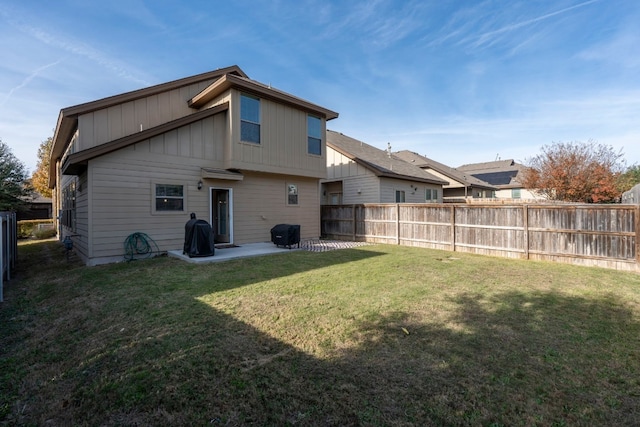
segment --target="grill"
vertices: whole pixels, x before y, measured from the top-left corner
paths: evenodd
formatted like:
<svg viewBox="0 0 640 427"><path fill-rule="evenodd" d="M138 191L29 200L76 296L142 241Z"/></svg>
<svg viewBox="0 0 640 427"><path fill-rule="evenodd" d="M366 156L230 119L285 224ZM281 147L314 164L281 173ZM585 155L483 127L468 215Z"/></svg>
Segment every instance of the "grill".
<svg viewBox="0 0 640 427"><path fill-rule="evenodd" d="M190 257L205 257L214 255L214 238L212 228L208 222L204 220L197 220L195 213L191 213L191 218L185 225L185 238L183 250L183 253Z"/></svg>
<svg viewBox="0 0 640 427"><path fill-rule="evenodd" d="M292 245L297 244L300 248L300 225L278 224L271 229L271 241L278 246L282 246L287 247L291 250Z"/></svg>

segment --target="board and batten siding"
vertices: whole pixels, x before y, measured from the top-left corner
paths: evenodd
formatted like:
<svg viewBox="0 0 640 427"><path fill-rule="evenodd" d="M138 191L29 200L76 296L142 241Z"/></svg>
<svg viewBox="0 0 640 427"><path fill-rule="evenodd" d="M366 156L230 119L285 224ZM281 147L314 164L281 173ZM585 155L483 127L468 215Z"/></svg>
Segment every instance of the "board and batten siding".
<svg viewBox="0 0 640 427"><path fill-rule="evenodd" d="M198 83L116 105L80 115L78 119L78 138L76 142L75 152L83 150L145 130L196 112L186 102L213 82L213 79Z"/></svg>
<svg viewBox="0 0 640 427"><path fill-rule="evenodd" d="M231 106L231 152L230 161L226 164L226 168L232 168L279 174L286 174L322 178L326 177L326 152L319 155L308 154L307 131L307 112L260 97L261 131L261 144L250 143L241 141L240 134L240 102L241 92L232 89ZM325 135L326 125L325 120L321 119L322 135Z"/></svg>

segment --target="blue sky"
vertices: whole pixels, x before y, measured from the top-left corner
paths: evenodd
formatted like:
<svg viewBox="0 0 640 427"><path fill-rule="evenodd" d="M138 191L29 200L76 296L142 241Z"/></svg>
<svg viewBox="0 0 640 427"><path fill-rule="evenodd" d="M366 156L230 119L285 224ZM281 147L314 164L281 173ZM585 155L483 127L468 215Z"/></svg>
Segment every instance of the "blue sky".
<svg viewBox="0 0 640 427"><path fill-rule="evenodd" d="M511 158L523 162L539 153L543 144L593 140L622 151L629 166L640 161L640 0L525 0L521 1L407 0L348 1L276 0L197 1L169 0L52 1L2 0L0 14L0 137L31 172L35 169L38 144L52 134L61 108L236 64L252 78L341 113L328 127L383 149L391 142L392 150L412 150L454 167L469 163Z"/></svg>

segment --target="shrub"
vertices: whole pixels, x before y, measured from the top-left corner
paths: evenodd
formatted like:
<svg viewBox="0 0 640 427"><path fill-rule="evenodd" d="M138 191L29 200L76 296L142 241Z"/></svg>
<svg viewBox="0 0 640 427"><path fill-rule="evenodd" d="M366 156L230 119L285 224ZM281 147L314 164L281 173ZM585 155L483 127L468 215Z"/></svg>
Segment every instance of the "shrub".
<svg viewBox="0 0 640 427"><path fill-rule="evenodd" d="M44 220L23 220L17 222L18 238L22 238L22 239L31 237L42 238L48 238L53 237L56 233L53 223L53 219L46 219ZM47 236L45 237L38 237L40 236Z"/></svg>

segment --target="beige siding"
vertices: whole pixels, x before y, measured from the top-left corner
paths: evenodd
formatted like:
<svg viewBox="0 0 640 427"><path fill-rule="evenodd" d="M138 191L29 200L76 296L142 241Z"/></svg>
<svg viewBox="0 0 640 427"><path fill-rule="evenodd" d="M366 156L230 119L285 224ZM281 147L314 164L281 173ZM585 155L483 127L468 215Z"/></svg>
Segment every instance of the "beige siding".
<svg viewBox="0 0 640 427"><path fill-rule="evenodd" d="M247 173L243 181L233 183L234 192L233 197L234 243L239 244L254 242L270 241L270 230L274 225L284 223L301 225L301 238L317 238L320 234L319 187L318 179L256 173ZM287 205L287 184L294 184L298 185L299 202L297 206ZM224 182L218 181L214 185L225 189Z"/></svg>
<svg viewBox="0 0 640 427"><path fill-rule="evenodd" d="M261 124L261 144L245 143L240 140L240 92L232 91L231 115L233 119L231 123L231 151L227 168L247 169L262 172L297 175L318 178L324 178L326 174L326 146L323 141L323 151L321 156L307 154L307 112L262 98L260 102ZM325 123L322 119L322 133L325 134Z"/></svg>
<svg viewBox="0 0 640 427"><path fill-rule="evenodd" d="M405 192L405 203L425 203L425 189L438 190L438 201L442 202L442 190L441 186L395 179L381 178L380 180L381 194L379 203L396 203L396 192L397 190Z"/></svg>
<svg viewBox="0 0 640 427"><path fill-rule="evenodd" d="M138 132L142 129L147 129L190 114L195 111L189 107L186 102L214 80L210 80L184 87L113 106L79 116L78 122L79 134L77 151L87 149Z"/></svg>
<svg viewBox="0 0 640 427"><path fill-rule="evenodd" d="M460 183L460 182L437 171L429 168L426 169L426 171L431 174L445 181L449 182L449 184L447 185L443 185L443 188L447 189L450 188L457 188L464 187L464 184Z"/></svg>
<svg viewBox="0 0 640 427"><path fill-rule="evenodd" d="M349 177L372 175L371 172L366 168L358 164L352 160L329 147L327 147L327 179L333 179Z"/></svg>
<svg viewBox="0 0 640 427"><path fill-rule="evenodd" d="M184 225L193 211L200 218L210 221L210 187L233 189L234 243L269 241L271 228L278 223L300 224L303 239L320 235L319 190L318 179L313 178L245 172L243 181L233 181L205 179L202 191L197 189L202 167L222 168L224 153L221 147L226 139L225 114L220 114L89 161L91 202L90 232L92 247L90 264L122 260L124 256L124 240L133 232L143 232L153 239L161 251L181 249L184 237ZM163 183L183 185L185 190L185 211L176 213L153 212L155 184ZM299 206L287 206L286 190L289 183L298 184Z"/></svg>

